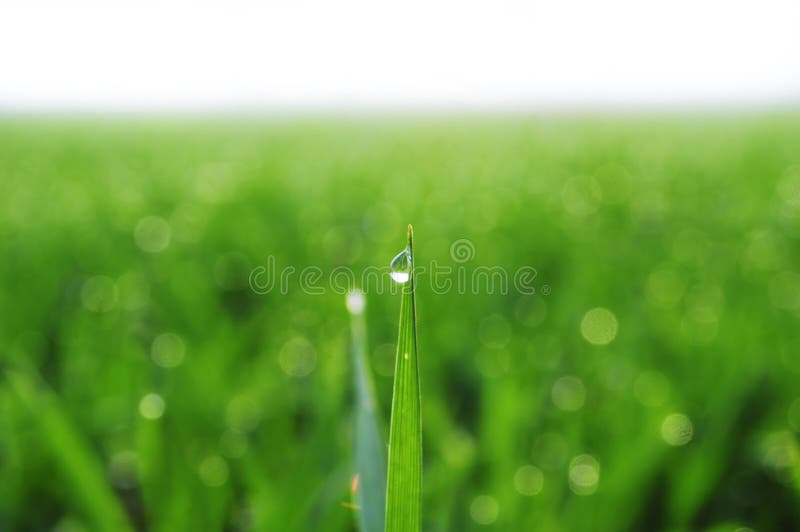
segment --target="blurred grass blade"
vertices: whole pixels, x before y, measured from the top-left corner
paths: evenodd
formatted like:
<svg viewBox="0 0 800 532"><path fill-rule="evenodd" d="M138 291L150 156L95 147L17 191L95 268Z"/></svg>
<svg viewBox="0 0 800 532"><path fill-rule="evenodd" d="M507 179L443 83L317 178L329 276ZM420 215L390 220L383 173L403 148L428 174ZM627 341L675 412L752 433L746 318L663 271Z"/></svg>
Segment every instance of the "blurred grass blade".
<svg viewBox="0 0 800 532"><path fill-rule="evenodd" d="M408 233L408 279L402 285L400 317L391 415L387 491L386 532L410 532L419 531L421 527L422 457L419 367L417 347L413 263L413 231L409 224Z"/></svg>
<svg viewBox="0 0 800 532"><path fill-rule="evenodd" d="M8 371L7 376L10 386L16 396L30 411L38 430L62 476L64 491L72 496L76 505L82 509L93 530L106 531L127 531L131 529L128 517L107 481L103 466L93 453L89 444L73 424L61 405L57 395L35 376L30 376L19 371Z"/></svg>
<svg viewBox="0 0 800 532"><path fill-rule="evenodd" d="M356 395L355 437L354 443L355 471L352 488L354 502L357 506L359 529L363 532L380 532L384 530L386 485L386 443L382 432L373 383L367 358L366 327L364 317L365 297L362 292L357 291L347 294L347 307L351 316L351 347Z"/></svg>

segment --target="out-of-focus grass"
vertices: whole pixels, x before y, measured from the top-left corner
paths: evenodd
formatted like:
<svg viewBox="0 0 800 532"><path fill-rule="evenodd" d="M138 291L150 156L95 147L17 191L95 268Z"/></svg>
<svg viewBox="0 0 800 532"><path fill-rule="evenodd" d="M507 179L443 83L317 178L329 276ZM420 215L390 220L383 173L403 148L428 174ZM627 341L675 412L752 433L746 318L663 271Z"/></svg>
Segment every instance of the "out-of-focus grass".
<svg viewBox="0 0 800 532"><path fill-rule="evenodd" d="M354 401L353 466L353 479L351 485L351 491L357 515L358 528L359 532L385 532L387 457L387 446L376 396L373 375L369 361L364 314L366 303L364 295L360 290L354 290L347 294L346 305L351 316L351 346L355 396Z"/></svg>
<svg viewBox="0 0 800 532"><path fill-rule="evenodd" d="M424 238L415 248L415 264L457 267L536 267L535 295L488 293L436 293L421 275L416 293L423 353L424 530L519 530L726 529L787 530L800 528L797 432L800 428L800 355L800 119L793 117L630 118L625 120L489 119L426 121L133 121L4 119L0 133L0 529L111 529L123 509L132 527L154 529L352 530L355 520L349 507L353 393L348 348L348 317L326 276L337 267L383 266L396 253L397 230L410 221ZM397 300L366 288L370 307L368 331L379 402L388 420ZM277 268L296 267L286 290L259 295L248 288L248 274L272 255ZM303 293L297 275L307 265L323 270L323 295ZM450 245L458 239L470 239L477 254L462 264L451 259Z"/></svg>

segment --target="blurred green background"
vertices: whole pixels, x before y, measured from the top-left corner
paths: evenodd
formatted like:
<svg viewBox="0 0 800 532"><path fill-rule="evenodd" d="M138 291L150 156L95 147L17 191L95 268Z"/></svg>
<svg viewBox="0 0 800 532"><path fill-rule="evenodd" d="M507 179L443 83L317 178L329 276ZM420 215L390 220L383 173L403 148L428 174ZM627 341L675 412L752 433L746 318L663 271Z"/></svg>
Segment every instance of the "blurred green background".
<svg viewBox="0 0 800 532"><path fill-rule="evenodd" d="M346 298L327 286L323 295L307 295L294 280L285 293L257 294L247 286L250 272L273 256L278 268L385 267L404 244L406 224L414 223L416 265L534 267L536 293L436 293L422 280L417 290L424 443L424 530L432 531L503 530L800 530L800 326L800 117L793 115L515 118L439 118L107 119L3 118L0 128L0 530L355 530L350 500L353 397ZM369 345L381 410L388 421L399 297L366 289ZM458 238L472 242L475 257L455 264L449 248Z"/></svg>

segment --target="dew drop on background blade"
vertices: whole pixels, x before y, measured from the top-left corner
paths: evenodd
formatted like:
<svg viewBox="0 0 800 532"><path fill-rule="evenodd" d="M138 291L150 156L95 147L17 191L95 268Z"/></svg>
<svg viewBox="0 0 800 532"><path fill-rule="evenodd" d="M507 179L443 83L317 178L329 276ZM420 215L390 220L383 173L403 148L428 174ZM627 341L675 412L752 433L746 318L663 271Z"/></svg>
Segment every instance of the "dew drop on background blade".
<svg viewBox="0 0 800 532"><path fill-rule="evenodd" d="M353 290L348 293L346 297L346 306L351 315L359 315L363 313L366 303L364 293L359 290Z"/></svg>
<svg viewBox="0 0 800 532"><path fill-rule="evenodd" d="M390 275L393 280L398 283L405 283L409 280L411 273L411 255L409 249L404 249L393 258L390 264Z"/></svg>

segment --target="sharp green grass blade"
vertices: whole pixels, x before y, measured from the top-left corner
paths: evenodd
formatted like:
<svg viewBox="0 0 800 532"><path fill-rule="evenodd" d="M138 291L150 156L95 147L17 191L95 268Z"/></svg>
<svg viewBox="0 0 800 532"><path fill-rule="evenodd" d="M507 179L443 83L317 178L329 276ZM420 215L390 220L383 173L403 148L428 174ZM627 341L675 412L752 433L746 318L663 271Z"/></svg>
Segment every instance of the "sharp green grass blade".
<svg viewBox="0 0 800 532"><path fill-rule="evenodd" d="M422 451L419 370L416 331L416 323L413 264L413 233L410 225L408 231L408 277L402 288L399 330L394 381L390 429L389 458L387 480L386 532L419 532L421 525Z"/></svg>
<svg viewBox="0 0 800 532"><path fill-rule="evenodd" d="M366 329L364 317L365 295L361 292L351 292L347 297L347 307L351 315L352 355L356 397L355 436L354 442L355 476L352 486L354 503L357 507L358 524L361 532L380 532L384 530L386 495L386 444L382 429L372 380L367 355Z"/></svg>

